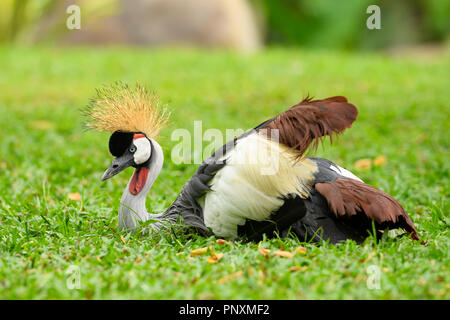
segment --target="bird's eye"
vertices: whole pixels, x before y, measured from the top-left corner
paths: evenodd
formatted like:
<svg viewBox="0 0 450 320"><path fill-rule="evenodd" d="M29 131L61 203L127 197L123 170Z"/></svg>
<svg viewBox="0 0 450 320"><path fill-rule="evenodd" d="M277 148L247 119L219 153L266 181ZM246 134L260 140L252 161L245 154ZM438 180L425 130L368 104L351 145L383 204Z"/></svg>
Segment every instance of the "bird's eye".
<svg viewBox="0 0 450 320"><path fill-rule="evenodd" d="M132 154L133 153L136 151L136 147L135 146L131 146L129 150Z"/></svg>

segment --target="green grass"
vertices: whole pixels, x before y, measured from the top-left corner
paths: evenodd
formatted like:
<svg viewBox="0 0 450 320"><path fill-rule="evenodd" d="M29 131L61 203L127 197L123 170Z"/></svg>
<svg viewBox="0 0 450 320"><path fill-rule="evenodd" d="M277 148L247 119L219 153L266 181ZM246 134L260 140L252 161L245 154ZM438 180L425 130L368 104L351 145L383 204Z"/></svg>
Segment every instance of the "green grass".
<svg viewBox="0 0 450 320"><path fill-rule="evenodd" d="M233 53L135 49L80 49L18 48L2 47L0 53L0 299L235 299L450 299L448 206L449 184L449 87L450 61L448 53L419 60L407 57L273 49L252 55L238 55ZM138 81L157 91L172 112L171 121L160 142L164 149L166 160L161 175L149 193L147 207L150 212L161 212L173 201L183 185L196 169L197 165L174 165L170 156L171 149L177 142L170 139L172 129L185 128L193 132L193 120L203 120L203 129L250 128L282 111L308 94L320 98L343 94L360 109L357 122L331 146L327 143L317 153L353 171L368 183L387 192L400 201L415 223L424 246L405 237L384 240L377 244L370 239L360 246L350 241L337 247L325 244L320 246L283 239L266 240L261 243L232 242L224 246L215 243L215 238L185 238L170 234L154 235L123 234L123 243L117 225L117 210L122 191L132 172L131 168L102 184L99 179L112 160L107 149L108 134L83 131L80 110L94 93L94 88L118 80L134 83ZM225 256L218 264L208 264L205 256L187 259L191 250L211 245ZM291 259L269 255L269 260L257 251L258 247L292 251L300 245L307 248L306 254L297 254ZM358 171L353 164L361 158L374 158L380 155L388 157L387 165ZM81 289L68 289L66 272L71 265L79 266L81 274ZM381 271L380 290L370 290L365 283L369 276L367 267L377 265ZM68 193L82 194L81 201L68 200ZM223 283L219 279L233 274L240 275ZM288 272L292 266L303 266L302 271Z"/></svg>

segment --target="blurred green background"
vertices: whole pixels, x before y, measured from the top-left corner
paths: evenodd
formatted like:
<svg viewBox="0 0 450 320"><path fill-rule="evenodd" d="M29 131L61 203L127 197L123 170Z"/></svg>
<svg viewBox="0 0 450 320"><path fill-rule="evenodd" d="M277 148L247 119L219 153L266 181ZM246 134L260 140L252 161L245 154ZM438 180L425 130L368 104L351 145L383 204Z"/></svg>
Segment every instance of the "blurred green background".
<svg viewBox="0 0 450 320"><path fill-rule="evenodd" d="M214 31L220 29L217 33L226 32L227 24L239 27L240 37L245 33L249 26L243 7L250 6L251 15L250 24L256 24L256 41L263 45L280 45L350 49L381 49L405 45L426 44L440 44L448 41L450 33L450 0L360 0L341 1L319 0L314 1L302 0L218 0L214 1L204 0L177 1L173 0L160 1L154 0L98 0L94 1L82 0L1 0L0 5L0 42L29 43L55 42L74 43L117 43L158 44L165 43L169 31L169 42L212 45L230 47L225 43L215 43L211 40L205 41L197 38L215 36ZM81 6L82 20L82 30L92 28L92 33L81 37L67 36L72 31L64 27L68 15L65 10L71 3ZM381 8L382 29L378 30L369 30L365 24L367 18L366 7L375 4ZM167 30L154 38L144 40L135 35L143 32L151 32L152 26ZM170 36L177 32L182 41L170 41ZM179 24L166 22L172 20L179 20ZM189 29L190 24L199 25ZM129 33L121 33L126 28ZM184 17L180 20L177 15ZM181 28L184 33L180 35Z"/></svg>
<svg viewBox="0 0 450 320"><path fill-rule="evenodd" d="M311 47L343 48L350 49L379 49L394 46L431 42L442 42L448 40L449 34L450 1L434 0L375 0L337 1L319 0L315 1L301 0L254 0L254 3L262 6L267 25L266 39L268 43L296 45ZM374 31L366 28L365 23L369 14L363 14L369 5L378 5L381 10L381 29Z"/></svg>

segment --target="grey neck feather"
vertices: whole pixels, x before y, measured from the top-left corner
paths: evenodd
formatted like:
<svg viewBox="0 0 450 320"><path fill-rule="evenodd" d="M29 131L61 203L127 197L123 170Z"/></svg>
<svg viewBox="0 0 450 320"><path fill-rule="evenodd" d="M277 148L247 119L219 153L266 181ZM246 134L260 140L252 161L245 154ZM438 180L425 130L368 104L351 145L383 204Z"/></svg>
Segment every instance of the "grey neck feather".
<svg viewBox="0 0 450 320"><path fill-rule="evenodd" d="M139 224L150 219L158 220L162 220L162 214L149 214L146 209L146 200L147 194L157 178L162 168L164 158L162 149L158 143L152 139L150 139L152 144L152 151L150 161L148 165L150 170L144 187L137 195L133 195L129 190L129 186L131 182L131 178L123 193L119 210L119 230L127 230L134 231ZM153 229L162 227L160 222L149 224Z"/></svg>

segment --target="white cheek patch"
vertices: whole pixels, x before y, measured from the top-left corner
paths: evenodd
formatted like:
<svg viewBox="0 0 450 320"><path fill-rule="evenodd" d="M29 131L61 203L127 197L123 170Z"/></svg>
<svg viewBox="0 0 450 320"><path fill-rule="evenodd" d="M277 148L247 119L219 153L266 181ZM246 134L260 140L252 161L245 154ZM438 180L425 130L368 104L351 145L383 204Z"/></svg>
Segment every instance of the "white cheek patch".
<svg viewBox="0 0 450 320"><path fill-rule="evenodd" d="M140 164L144 163L150 158L151 152L151 148L150 141L146 138L140 138L133 141L133 142L136 147L136 151L134 154L134 162L139 165Z"/></svg>

